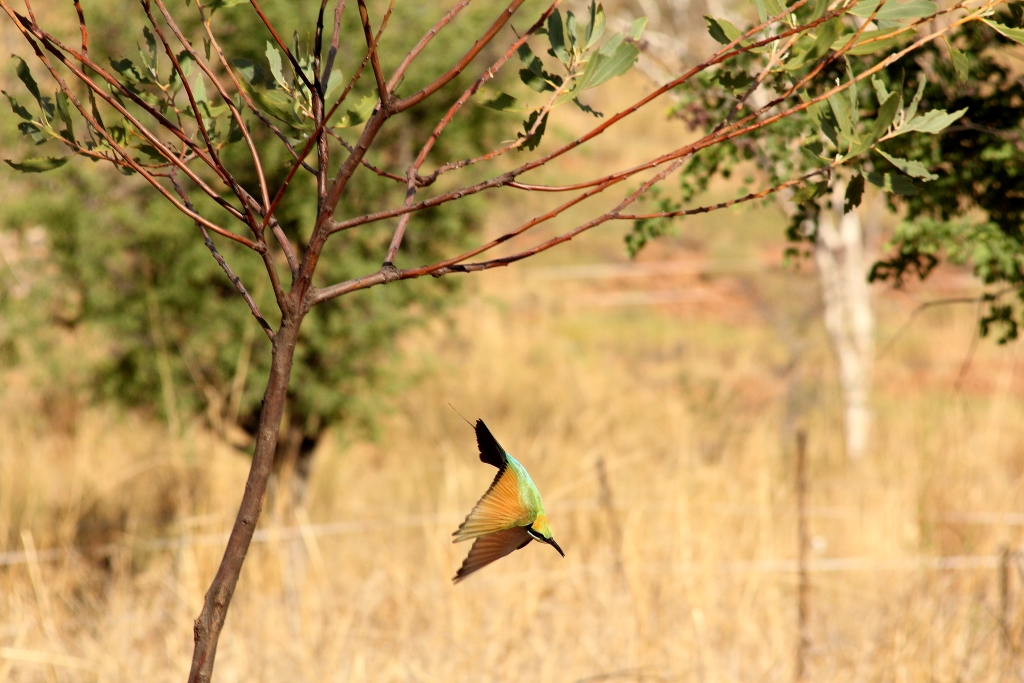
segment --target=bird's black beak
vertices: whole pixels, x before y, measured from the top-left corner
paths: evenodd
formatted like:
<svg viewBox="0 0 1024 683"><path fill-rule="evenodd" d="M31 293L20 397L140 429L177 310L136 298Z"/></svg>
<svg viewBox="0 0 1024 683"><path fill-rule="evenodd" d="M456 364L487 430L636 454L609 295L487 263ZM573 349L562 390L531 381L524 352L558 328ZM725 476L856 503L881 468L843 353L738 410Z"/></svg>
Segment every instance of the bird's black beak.
<svg viewBox="0 0 1024 683"><path fill-rule="evenodd" d="M545 539L545 542L552 546L559 552L562 557L566 557L563 551L554 539Z"/></svg>

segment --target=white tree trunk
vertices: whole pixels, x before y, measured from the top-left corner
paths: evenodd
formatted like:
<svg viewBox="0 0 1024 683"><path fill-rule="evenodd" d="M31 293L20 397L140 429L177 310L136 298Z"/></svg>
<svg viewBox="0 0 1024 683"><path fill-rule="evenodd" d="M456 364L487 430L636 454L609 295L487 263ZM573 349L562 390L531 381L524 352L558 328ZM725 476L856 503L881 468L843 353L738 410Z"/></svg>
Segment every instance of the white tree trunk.
<svg viewBox="0 0 1024 683"><path fill-rule="evenodd" d="M822 289L825 326L839 365L840 386L843 395L846 451L849 458L855 460L863 455L867 447L871 422L870 393L873 373L875 324L867 275L870 266L861 219L856 209L849 213L843 214L846 183L837 177L834 182L830 206L826 201L819 215L814 253Z"/></svg>

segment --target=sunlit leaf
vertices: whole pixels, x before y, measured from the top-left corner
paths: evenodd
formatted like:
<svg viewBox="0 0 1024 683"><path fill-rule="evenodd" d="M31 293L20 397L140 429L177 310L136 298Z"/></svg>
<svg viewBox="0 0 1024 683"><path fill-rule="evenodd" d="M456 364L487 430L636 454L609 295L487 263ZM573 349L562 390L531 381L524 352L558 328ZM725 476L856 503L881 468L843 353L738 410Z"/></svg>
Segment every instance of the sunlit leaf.
<svg viewBox="0 0 1024 683"><path fill-rule="evenodd" d="M878 53L887 54L891 49L914 35L913 30L909 28L892 36L892 30L874 30L861 32L854 45L844 53L853 56L858 56ZM845 47L854 34L850 33L838 38L831 46L833 50L839 50ZM881 36L890 36L885 38Z"/></svg>
<svg viewBox="0 0 1024 683"><path fill-rule="evenodd" d="M1024 29L1009 27L989 19L982 19L983 22L1002 35L1020 44L1024 44Z"/></svg>
<svg viewBox="0 0 1024 683"><path fill-rule="evenodd" d="M969 75L969 65L967 56L961 51L952 46L947 39L946 43L950 54L953 67L959 81L963 82L967 82Z"/></svg>
<svg viewBox="0 0 1024 683"><path fill-rule="evenodd" d="M596 43L602 36L606 27L606 19L603 7L592 0L589 11L590 19L586 34L586 40L585 49L588 49Z"/></svg>
<svg viewBox="0 0 1024 683"><path fill-rule="evenodd" d="M6 163L16 170L27 173L39 173L49 171L63 166L71 157L42 157L40 158L27 158L19 162L9 160L5 160Z"/></svg>
<svg viewBox="0 0 1024 683"><path fill-rule="evenodd" d="M633 20L628 33L628 37L635 41L635 40L639 40L648 22L648 17L643 16Z"/></svg>
<svg viewBox="0 0 1024 683"><path fill-rule="evenodd" d="M342 129L352 127L361 124L367 120L378 102L377 98L373 96L364 96L357 105L357 106L346 111L345 115L340 118L337 123L332 124L332 128Z"/></svg>
<svg viewBox="0 0 1024 683"><path fill-rule="evenodd" d="M939 133L961 117L967 112L967 108L965 108L951 113L944 110L932 110L921 116L915 118L900 128L899 133L901 134L913 131L932 134Z"/></svg>
<svg viewBox="0 0 1024 683"><path fill-rule="evenodd" d="M267 41L265 54L268 60L271 73L275 81L284 89L288 89L288 84L284 76L282 68L282 59L279 51L271 42Z"/></svg>
<svg viewBox="0 0 1024 683"><path fill-rule="evenodd" d="M604 53L603 49L589 59L583 73L577 84L576 89L580 91L596 87L609 80L625 73L635 64L639 57L639 49L634 43L624 43L620 42L615 52L609 55Z"/></svg>
<svg viewBox="0 0 1024 683"><path fill-rule="evenodd" d="M574 14L571 11L567 13L565 28L566 28L566 38L568 41L570 49L575 49L578 43L577 25L577 21Z"/></svg>
<svg viewBox="0 0 1024 683"><path fill-rule="evenodd" d="M938 178L938 175L932 173L920 162L916 160L910 160L894 157L879 149L875 149L878 153L904 173L912 177L930 181Z"/></svg>
<svg viewBox="0 0 1024 683"><path fill-rule="evenodd" d="M891 21L922 18L933 15L937 10L937 4L928 0L910 0L909 2L899 3L894 0L887 0L879 9L880 0L861 0L848 12L853 15L864 18L869 17L879 8L874 16L874 21Z"/></svg>

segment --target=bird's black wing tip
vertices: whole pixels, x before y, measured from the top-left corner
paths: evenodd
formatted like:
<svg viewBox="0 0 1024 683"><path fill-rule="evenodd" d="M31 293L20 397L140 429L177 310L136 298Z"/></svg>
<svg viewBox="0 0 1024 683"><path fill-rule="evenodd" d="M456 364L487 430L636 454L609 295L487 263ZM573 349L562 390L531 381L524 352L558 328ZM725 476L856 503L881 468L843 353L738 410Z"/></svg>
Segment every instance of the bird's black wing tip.
<svg viewBox="0 0 1024 683"><path fill-rule="evenodd" d="M485 424L482 419L478 419L475 426L475 430L481 461L501 469L506 463L506 452L498 443Z"/></svg>

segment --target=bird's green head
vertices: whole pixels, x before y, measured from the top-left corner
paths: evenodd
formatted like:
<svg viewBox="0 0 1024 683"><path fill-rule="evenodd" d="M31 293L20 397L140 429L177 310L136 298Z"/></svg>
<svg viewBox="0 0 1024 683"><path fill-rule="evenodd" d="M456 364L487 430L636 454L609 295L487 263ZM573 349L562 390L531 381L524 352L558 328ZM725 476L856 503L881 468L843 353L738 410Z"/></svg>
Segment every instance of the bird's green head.
<svg viewBox="0 0 1024 683"><path fill-rule="evenodd" d="M550 527L545 514L542 513L537 516L532 524L527 529L530 536L534 539L552 546L564 557L564 553L558 544L554 541Z"/></svg>

